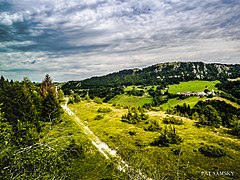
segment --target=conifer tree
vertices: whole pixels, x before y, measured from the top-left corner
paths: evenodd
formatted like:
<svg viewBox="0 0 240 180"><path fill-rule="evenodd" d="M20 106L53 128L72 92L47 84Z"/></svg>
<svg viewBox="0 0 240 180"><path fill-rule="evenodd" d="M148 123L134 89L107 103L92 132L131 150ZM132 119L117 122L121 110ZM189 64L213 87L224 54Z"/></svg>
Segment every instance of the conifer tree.
<svg viewBox="0 0 240 180"><path fill-rule="evenodd" d="M2 111L4 112L4 116L9 124L12 126L12 140L13 144L21 146L26 145L33 144L38 137L37 132L37 127L39 127L39 123L38 112L36 108L35 103L32 97L32 93L29 88L25 87L20 83L19 82L15 82L13 83L8 83L4 88L2 92L2 96L1 100L2 104Z"/></svg>
<svg viewBox="0 0 240 180"><path fill-rule="evenodd" d="M48 74L47 74L44 79L40 87L40 93L42 97L42 115L43 121L47 122L51 122L54 123L59 121L60 120L60 116L62 112L58 97L56 88L52 81L52 80Z"/></svg>

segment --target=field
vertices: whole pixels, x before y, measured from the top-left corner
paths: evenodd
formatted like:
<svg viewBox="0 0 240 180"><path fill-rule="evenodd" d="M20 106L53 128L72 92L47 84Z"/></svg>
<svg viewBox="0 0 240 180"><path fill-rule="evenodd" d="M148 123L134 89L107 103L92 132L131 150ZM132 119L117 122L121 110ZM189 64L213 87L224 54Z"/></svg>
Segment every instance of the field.
<svg viewBox="0 0 240 180"><path fill-rule="evenodd" d="M197 127L194 120L173 115L166 114L165 110L172 108L177 105L189 104L191 108L200 100L204 101L210 99L224 101L238 108L240 105L220 97L215 97L209 98L205 97L193 96L183 99L173 98L168 100L168 102L156 108L164 111L147 111L149 118L135 124L130 124L121 121L121 117L127 113L129 107L134 107L141 106L146 103L151 103L152 99L147 92L152 86L143 87L133 86L127 86L124 91L132 90L134 88L139 90L142 89L146 92L142 97L123 94L117 96L109 101L109 103L97 104L91 100L69 105L70 108L96 135L112 149L115 149L120 156L129 164L131 168L139 169L148 177L155 179L162 179L166 178L175 179L215 179L216 177L203 176L202 172L219 171L234 172L234 179L240 178L240 149L240 143L238 137L227 134L227 129L222 127L217 129L209 126L201 127ZM168 147L161 147L153 145L154 140L160 136L161 130L156 130L152 131L146 130L154 122L158 124L162 130L169 125L164 124L163 119L172 116L183 121L183 125L174 125L177 133L183 140L183 143L171 145ZM219 81L191 81L169 86L169 93L185 92L189 91L194 92L200 92L206 89L218 91L215 86ZM226 156L216 158L204 156L199 149L206 145L221 148L225 150ZM101 113L97 112L99 108L110 108L110 112ZM219 176L218 179L231 179L230 177L224 176ZM127 173L133 176L132 171ZM116 172L108 172L111 174ZM180 154L174 153L179 152Z"/></svg>
<svg viewBox="0 0 240 180"><path fill-rule="evenodd" d="M178 105L183 105L185 103L191 107L192 108L198 101L208 99L205 97L193 96L182 100L180 100L176 98L175 98L168 100L168 102L161 105L160 108L162 108L162 110L166 110L174 107Z"/></svg>
<svg viewBox="0 0 240 180"><path fill-rule="evenodd" d="M122 106L131 106L133 107L142 106L146 103L150 103L152 102L152 98L147 94L147 90L148 90L153 87L156 91L156 85L154 86L148 86L144 87L136 86L128 86L123 90L128 91L129 91L133 89L134 88L138 90L144 89L145 93L142 97L136 96L132 96L124 94L120 95L117 96L109 101L109 103ZM200 92L204 91L207 87L211 92L212 88L216 92L220 91L214 86L220 81L197 81L199 80L195 81L182 82L179 84L169 85L169 92L173 94L175 94L178 92ZM177 98L175 98L169 99L167 103L162 104L160 107L161 110L167 110L167 109L175 107L177 105L182 105L185 103L193 107L198 101L203 100L209 99L211 98L195 96L192 96L182 100ZM228 100L223 98L217 97L215 97L210 99L213 99L222 100L238 108L240 107L239 105Z"/></svg>
<svg viewBox="0 0 240 180"><path fill-rule="evenodd" d="M124 160L136 168L140 168L149 177L160 179L168 177L173 179L178 178L183 179L194 178L209 179L209 177L200 176L202 171L234 171L235 179L240 178L240 164L238 163L240 160L240 142L236 137L226 134L225 130L220 128L216 131L210 127L205 127L199 128L194 126L194 121L182 117L184 124L182 125L175 125L177 133L183 138L183 142L178 145L171 145L168 147L162 147L152 146L151 142L160 135L160 131L152 132L143 130L153 121L157 121L163 129L165 125L162 121L163 117L167 116L164 112L148 111L149 119L134 125L123 122L120 121L122 115L126 114L127 110L120 108L116 108L109 104L97 104L93 102L82 101L82 102L75 104L69 106L72 110L100 139L108 144L112 149L116 149L118 154L122 156ZM204 145L212 145L223 148L226 150L227 155L219 158L210 158L201 154L198 149ZM113 110L107 113L98 113L97 110L101 107L110 108ZM102 119L96 121L96 116L100 114L104 115ZM183 153L180 155L175 155L173 152L177 149ZM223 177L218 177L218 179L232 179L225 176Z"/></svg>
<svg viewBox="0 0 240 180"><path fill-rule="evenodd" d="M132 96L124 94L120 95L119 95L110 100L109 103L123 106L142 106L146 103L150 103L152 102L152 98L145 95L141 97L136 96Z"/></svg>
<svg viewBox="0 0 240 180"><path fill-rule="evenodd" d="M205 90L203 89L208 89L210 92L213 88L216 92L217 91L217 87L216 89L215 85L220 82L218 81L190 81L186 82L182 82L179 84L169 85L169 92L175 94L179 92L202 92Z"/></svg>

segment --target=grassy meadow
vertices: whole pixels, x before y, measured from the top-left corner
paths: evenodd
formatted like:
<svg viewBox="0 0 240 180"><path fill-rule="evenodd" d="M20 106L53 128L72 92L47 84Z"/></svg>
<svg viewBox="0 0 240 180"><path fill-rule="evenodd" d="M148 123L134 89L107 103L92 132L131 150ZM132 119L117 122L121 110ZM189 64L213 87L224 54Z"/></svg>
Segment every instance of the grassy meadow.
<svg viewBox="0 0 240 180"><path fill-rule="evenodd" d="M174 94L180 92L203 92L205 88L211 91L213 88L216 92L218 89L214 86L220 82L218 80L214 81L198 81L194 80L196 81L181 82L180 84L169 85L169 92Z"/></svg>
<svg viewBox="0 0 240 180"><path fill-rule="evenodd" d="M162 129L166 126L162 121L165 116L170 116L161 111L148 111L149 119L135 124L130 124L121 121L121 116L127 113L127 109L117 108L109 104L98 104L91 101L82 101L82 102L75 104L69 106L72 110L100 139L108 144L112 149L116 149L118 154L119 154L130 164L137 169L140 168L149 177L156 179L168 178L173 179L179 178L182 179L211 179L211 177L207 177L201 176L201 172L206 171L234 171L234 179L240 179L240 141L234 136L227 134L225 129L221 128L216 130L210 127L196 127L194 121L189 119L175 116L177 118L182 118L184 125L175 125L177 133L183 138L183 142L178 145L175 144L168 147L164 147L152 146L151 143L160 135L160 131L151 132L144 130L147 127L154 121L158 123ZM199 152L199 148L204 145L213 145L217 147L222 148L226 151L226 156L215 158L206 157ZM112 111L107 113L101 113L97 112L100 107L111 108ZM181 154L174 155L175 150L180 150ZM232 179L225 176L223 177L218 177L218 179ZM102 115L102 119L97 120L96 117L100 114ZM213 179L217 177L212 177Z"/></svg>
<svg viewBox="0 0 240 180"><path fill-rule="evenodd" d="M198 101L203 100L209 99L210 98L196 96L193 96L189 97L185 99L181 100L177 98L169 99L167 103L162 104L160 107L163 111L164 110L170 109L178 105L183 105L184 103L189 105L192 108Z"/></svg>
<svg viewBox="0 0 240 180"><path fill-rule="evenodd" d="M133 96L125 94L118 95L109 101L109 103L117 105L132 107L135 107L142 106L147 103L151 103L152 101L152 97L148 95L147 90L151 89L152 87L155 91L157 86L156 85L152 86L148 86L144 87L138 86L129 86L125 87L124 91L130 91L134 88L137 90L144 90L145 94L142 96ZM179 84L169 85L168 88L169 93L175 94L178 92L202 92L206 89L210 90L210 92L213 88L215 92L220 91L214 86L220 81L204 81L196 80L194 81L182 82ZM182 105L185 103L190 105L190 107L192 107L200 100L204 100L208 98L204 97L193 96L182 100L176 99L178 98L168 99L170 100L159 107L164 110L171 108L177 105Z"/></svg>
<svg viewBox="0 0 240 180"><path fill-rule="evenodd" d="M118 95L109 101L109 103L117 105L126 106L130 106L135 107L142 106L147 103L151 103L152 102L152 98L148 96L144 95L145 96L134 96L123 94L122 95Z"/></svg>

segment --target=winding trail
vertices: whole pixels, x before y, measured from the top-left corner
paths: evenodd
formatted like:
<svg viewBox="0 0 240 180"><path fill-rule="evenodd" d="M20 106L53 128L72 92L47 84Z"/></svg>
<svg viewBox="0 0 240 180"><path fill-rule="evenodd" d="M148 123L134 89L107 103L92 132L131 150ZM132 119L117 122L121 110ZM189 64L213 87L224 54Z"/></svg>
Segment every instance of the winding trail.
<svg viewBox="0 0 240 180"><path fill-rule="evenodd" d="M68 114L74 118L74 119L79 125L83 130L86 136L90 139L92 143L98 150L106 159L110 159L112 158L116 160L117 164L118 170L128 173L131 179L138 179L150 180L152 179L145 176L140 170L140 169L135 170L128 165L117 153L116 150L111 149L108 145L100 140L89 128L89 127L84 124L71 110L67 105L68 101L68 99L66 102L62 107ZM130 174L127 172L133 172L134 170L134 173L130 173ZM135 175L130 175L133 174ZM137 175L137 178L136 177Z"/></svg>

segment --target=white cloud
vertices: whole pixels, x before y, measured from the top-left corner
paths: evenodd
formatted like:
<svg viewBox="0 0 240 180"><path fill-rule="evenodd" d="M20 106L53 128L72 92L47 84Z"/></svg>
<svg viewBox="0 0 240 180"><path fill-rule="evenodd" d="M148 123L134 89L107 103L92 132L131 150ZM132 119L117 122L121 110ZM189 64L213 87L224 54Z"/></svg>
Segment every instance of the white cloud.
<svg viewBox="0 0 240 180"><path fill-rule="evenodd" d="M68 78L75 73L77 78L103 74L107 72L129 67L143 67L159 61L192 60L214 61L228 63L239 63L240 51L240 44L239 40L240 34L240 3L238 0L227 3L221 0L197 0L193 1L187 0L164 0L160 1L152 0L145 0L141 1L135 0L124 1L114 0L85 0L81 1L75 0L41 0L37 1L27 0L9 0L8 2L12 4L12 10L0 13L0 23L10 27L18 22L23 24L25 34L18 33L18 27L12 26L12 33L22 40L22 44L13 44L19 41L7 42L11 44L0 45L0 48L7 47L10 53L22 54L21 58L13 54L16 64L23 68L26 66L21 64L26 55L26 51L31 54L28 59L36 60L37 63L31 64L30 68L52 71L56 71L60 78L66 79L62 74L68 74ZM16 46L20 49L15 52ZM5 61L6 66L11 64ZM24 45L27 41L32 43ZM23 46L25 47L22 53Z"/></svg>

